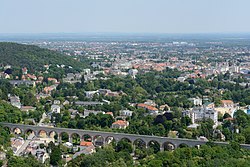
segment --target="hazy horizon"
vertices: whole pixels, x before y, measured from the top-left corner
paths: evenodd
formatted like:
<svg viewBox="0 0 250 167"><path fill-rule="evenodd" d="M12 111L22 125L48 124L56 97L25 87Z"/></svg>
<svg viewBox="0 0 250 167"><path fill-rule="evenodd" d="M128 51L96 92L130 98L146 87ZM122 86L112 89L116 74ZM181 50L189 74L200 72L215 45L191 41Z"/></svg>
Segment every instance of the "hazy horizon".
<svg viewBox="0 0 250 167"><path fill-rule="evenodd" d="M70 1L64 0L25 0L21 1L7 0L2 0L0 8L0 17L1 23L0 30L0 34L28 34L81 33L108 33L157 34L207 34L214 33L218 34L223 33L229 34L242 33L250 33L250 23L247 21L250 15L248 11L250 4L250 0L208 0L204 1L196 0L174 0L159 0L155 1L149 0L129 0L125 1L109 0L104 1L98 0L85 1L79 0Z"/></svg>

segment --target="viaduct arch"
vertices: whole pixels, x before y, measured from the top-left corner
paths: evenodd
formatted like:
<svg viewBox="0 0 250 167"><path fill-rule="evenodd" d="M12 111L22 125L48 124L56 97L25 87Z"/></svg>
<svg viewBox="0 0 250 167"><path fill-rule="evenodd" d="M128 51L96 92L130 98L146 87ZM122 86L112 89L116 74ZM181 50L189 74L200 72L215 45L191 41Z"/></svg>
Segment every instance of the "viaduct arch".
<svg viewBox="0 0 250 167"><path fill-rule="evenodd" d="M110 132L96 131L86 130L76 129L62 128L52 127L38 126L30 125L18 124L6 123L0 122L1 126L8 128L12 133L18 127L23 135L26 131L31 130L37 135L42 131L47 132L45 133L49 135L52 131L56 133L58 137L58 142L61 142L61 134L63 133L67 133L69 137L68 141L72 141L72 135L75 134L79 135L82 140L86 134L87 135L91 137L92 142L95 142L94 141L97 136L101 136L104 145L108 143L107 141L108 137L117 142L125 138L126 138L132 142L130 143L134 143L139 140L145 143L146 143L146 147L149 147L152 141L157 142L160 146L160 150L163 150L167 148L174 149L179 147L179 146L184 144L190 147L194 147L198 145L203 145L207 143L206 141L195 140L193 139L174 138L155 136L142 135L132 134L118 133ZM222 145L226 145L229 143L225 142L213 142L216 144ZM250 145L242 144L241 147L248 149L250 149Z"/></svg>

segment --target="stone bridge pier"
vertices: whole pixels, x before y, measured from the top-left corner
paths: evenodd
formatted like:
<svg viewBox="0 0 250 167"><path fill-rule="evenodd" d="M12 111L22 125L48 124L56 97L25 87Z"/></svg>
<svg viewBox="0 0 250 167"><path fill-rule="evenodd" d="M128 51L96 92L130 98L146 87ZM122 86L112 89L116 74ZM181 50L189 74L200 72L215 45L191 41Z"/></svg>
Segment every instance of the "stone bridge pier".
<svg viewBox="0 0 250 167"><path fill-rule="evenodd" d="M202 145L206 144L206 141L203 141L191 139L174 138L155 136L142 135L132 134L118 133L110 132L96 131L76 129L62 128L53 127L39 126L16 124L6 123L0 122L2 126L7 128L14 133L18 129L19 133L24 134L28 134L28 132L33 132L38 137L42 131L47 136L51 137L52 133L57 135L57 142L62 142L62 137L63 137L68 136L68 141L72 143L73 141L73 137L76 136L82 140L92 141L96 145L104 145L113 141L117 142L122 140L126 140L132 143L133 146L135 147L136 144L142 145L147 148L148 147L157 146L161 150L172 150L184 145L185 146L193 147L195 146ZM223 142L213 142L216 144L222 145L226 145L229 143ZM250 145L242 145L242 147L250 149ZM63 134L67 134L65 135L63 136Z"/></svg>

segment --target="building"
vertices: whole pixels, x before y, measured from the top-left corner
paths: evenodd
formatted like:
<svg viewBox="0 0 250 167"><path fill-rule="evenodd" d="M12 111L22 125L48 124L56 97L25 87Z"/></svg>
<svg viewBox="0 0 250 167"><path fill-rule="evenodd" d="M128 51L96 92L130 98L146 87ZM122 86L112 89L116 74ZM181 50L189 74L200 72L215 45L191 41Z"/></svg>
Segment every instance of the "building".
<svg viewBox="0 0 250 167"><path fill-rule="evenodd" d="M28 71L26 67L25 67L23 68L22 69L22 73L23 75L27 75Z"/></svg>
<svg viewBox="0 0 250 167"><path fill-rule="evenodd" d="M73 146L73 144L69 142L65 142L63 145L69 148L72 148Z"/></svg>
<svg viewBox="0 0 250 167"><path fill-rule="evenodd" d="M201 106L202 104L202 99L200 98L189 98L189 99L194 105L195 106Z"/></svg>
<svg viewBox="0 0 250 167"><path fill-rule="evenodd" d="M124 116L129 117L127 116L131 117L133 113L133 111L127 110L121 110L120 112L120 116Z"/></svg>
<svg viewBox="0 0 250 167"><path fill-rule="evenodd" d="M58 105L53 104L51 107L51 112L54 113L60 113L60 106Z"/></svg>
<svg viewBox="0 0 250 167"><path fill-rule="evenodd" d="M20 98L17 96L9 96L9 98L11 105L20 109L21 107Z"/></svg>
<svg viewBox="0 0 250 167"><path fill-rule="evenodd" d="M130 69L128 72L128 74L132 76L132 78L135 78L138 72L138 70L136 69Z"/></svg>
<svg viewBox="0 0 250 167"><path fill-rule="evenodd" d="M184 77L179 77L178 76L177 81L182 82L183 82L187 79Z"/></svg>
<svg viewBox="0 0 250 167"><path fill-rule="evenodd" d="M93 142L87 142L83 141L85 142L81 142L80 147L80 151L75 153L73 156L73 159L82 154L89 155L87 154L91 154L95 152L95 146L91 143Z"/></svg>
<svg viewBox="0 0 250 167"><path fill-rule="evenodd" d="M38 149L37 151L36 149L36 154L35 155L37 159L43 163L45 163L46 159L49 159L50 157L48 153L47 154L46 150L42 149Z"/></svg>
<svg viewBox="0 0 250 167"><path fill-rule="evenodd" d="M82 140L80 143L80 146L84 147L88 147L93 145L94 144L90 141L86 141Z"/></svg>
<svg viewBox="0 0 250 167"><path fill-rule="evenodd" d="M213 120L215 126L219 125L218 124L218 112L213 108L207 108L204 106L202 107L193 108L192 110L185 111L183 112L183 116L188 116L191 120L192 124L196 123L203 120L204 119L209 119L209 118Z"/></svg>
<svg viewBox="0 0 250 167"><path fill-rule="evenodd" d="M9 80L10 84L14 85L12 86L17 86L22 85L31 86L35 87L36 86L35 81L21 80Z"/></svg>
<svg viewBox="0 0 250 167"><path fill-rule="evenodd" d="M113 117L114 117L113 112L107 112L104 114L111 115Z"/></svg>
<svg viewBox="0 0 250 167"><path fill-rule="evenodd" d="M57 83L58 83L57 79L55 78L48 78L48 82Z"/></svg>
<svg viewBox="0 0 250 167"><path fill-rule="evenodd" d="M159 110L156 108L152 106L142 103L141 103L137 105L138 108L142 108L148 110L149 113L152 114L158 114Z"/></svg>
<svg viewBox="0 0 250 167"><path fill-rule="evenodd" d="M212 102L206 102L203 106L206 108L215 108L215 104Z"/></svg>
<svg viewBox="0 0 250 167"><path fill-rule="evenodd" d="M53 104L54 103L56 105L60 105L60 100L54 100Z"/></svg>
<svg viewBox="0 0 250 167"><path fill-rule="evenodd" d="M103 105L103 103L102 102L90 101L77 101L76 100L75 105L82 106L90 106Z"/></svg>
<svg viewBox="0 0 250 167"><path fill-rule="evenodd" d="M85 69L83 70L84 74L89 75L90 75L91 71L90 69Z"/></svg>
<svg viewBox="0 0 250 167"><path fill-rule="evenodd" d="M93 98L93 96L97 93L99 92L97 91L85 91L85 96L88 98Z"/></svg>
<svg viewBox="0 0 250 167"><path fill-rule="evenodd" d="M36 107L28 106L22 106L20 110L26 112L31 111L35 111L36 109Z"/></svg>
<svg viewBox="0 0 250 167"><path fill-rule="evenodd" d="M0 152L0 159L1 161L6 159L6 153L1 151Z"/></svg>
<svg viewBox="0 0 250 167"><path fill-rule="evenodd" d="M24 143L24 139L20 137L16 138L12 138L10 139L11 141L11 146L14 153L15 155L17 152L21 147Z"/></svg>
<svg viewBox="0 0 250 167"><path fill-rule="evenodd" d="M165 111L170 111L170 107L166 104L162 105L158 108L162 111L167 110Z"/></svg>
<svg viewBox="0 0 250 167"><path fill-rule="evenodd" d="M89 116L90 112L91 113L95 115L97 115L99 113L105 114L106 113L102 111L88 110L84 110L84 116L83 114L84 118L88 116Z"/></svg>
<svg viewBox="0 0 250 167"><path fill-rule="evenodd" d="M221 100L221 103L222 107L229 108L233 108L234 106L234 102L231 100Z"/></svg>
<svg viewBox="0 0 250 167"><path fill-rule="evenodd" d="M119 129L125 129L129 126L129 122L127 121L122 120L118 120L112 124L112 128Z"/></svg>

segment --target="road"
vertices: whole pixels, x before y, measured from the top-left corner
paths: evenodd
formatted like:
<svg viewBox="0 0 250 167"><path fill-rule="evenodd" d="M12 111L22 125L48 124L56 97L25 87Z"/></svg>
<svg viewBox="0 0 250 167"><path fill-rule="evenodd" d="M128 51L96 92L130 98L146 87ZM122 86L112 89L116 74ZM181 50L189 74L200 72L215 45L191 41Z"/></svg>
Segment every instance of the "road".
<svg viewBox="0 0 250 167"><path fill-rule="evenodd" d="M38 126L42 126L42 122L47 118L47 116L44 112L42 115L42 117L39 122L38 125Z"/></svg>
<svg viewBox="0 0 250 167"><path fill-rule="evenodd" d="M29 144L31 140L25 140L24 144L19 148L15 154L15 155L20 156L21 153L26 149Z"/></svg>
<svg viewBox="0 0 250 167"><path fill-rule="evenodd" d="M19 148L15 154L15 155L20 156L22 152L26 149L29 144L35 136L34 134L30 134L27 139L28 140L25 140L24 144Z"/></svg>

